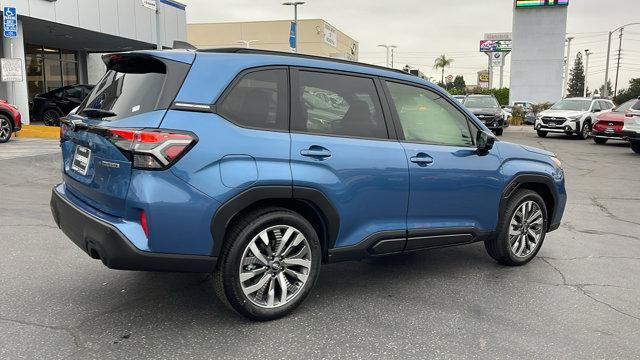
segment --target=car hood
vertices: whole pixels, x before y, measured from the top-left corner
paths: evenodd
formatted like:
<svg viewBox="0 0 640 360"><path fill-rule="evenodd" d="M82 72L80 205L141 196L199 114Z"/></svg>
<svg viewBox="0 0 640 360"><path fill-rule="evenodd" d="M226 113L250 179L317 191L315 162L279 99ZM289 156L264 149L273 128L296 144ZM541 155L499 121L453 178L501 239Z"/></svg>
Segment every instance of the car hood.
<svg viewBox="0 0 640 360"><path fill-rule="evenodd" d="M542 155L550 156L555 157L557 156L552 152L542 149L530 146L524 145L520 145L522 148L530 152Z"/></svg>
<svg viewBox="0 0 640 360"><path fill-rule="evenodd" d="M502 109L496 108L469 108L470 111L476 115L499 115L502 113Z"/></svg>
<svg viewBox="0 0 640 360"><path fill-rule="evenodd" d="M546 110L539 113L540 116L561 117L572 117L581 116L587 113L586 111L582 111L560 110Z"/></svg>
<svg viewBox="0 0 640 360"><path fill-rule="evenodd" d="M625 118L625 113L623 112L616 112L608 111L610 112L605 112L597 116L597 121L620 122L624 122Z"/></svg>

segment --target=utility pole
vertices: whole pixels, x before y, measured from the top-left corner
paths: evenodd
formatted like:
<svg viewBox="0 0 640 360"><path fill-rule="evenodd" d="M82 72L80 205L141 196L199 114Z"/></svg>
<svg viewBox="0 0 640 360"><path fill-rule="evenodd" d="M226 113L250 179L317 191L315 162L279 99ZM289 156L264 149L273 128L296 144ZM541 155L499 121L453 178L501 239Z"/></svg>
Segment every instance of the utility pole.
<svg viewBox="0 0 640 360"><path fill-rule="evenodd" d="M586 59L585 66L585 75L584 84L583 97L587 97L588 79L589 58L589 57L591 54L589 51L589 49L585 49L587 50L584 50ZM606 83L605 86L606 88Z"/></svg>
<svg viewBox="0 0 640 360"><path fill-rule="evenodd" d="M298 52L298 39L299 41L298 35L299 31L298 26L298 22L297 7L306 3L301 1L297 1L295 2L288 2L282 3L282 5L287 6L292 6L294 7L294 11L295 41L295 47L293 48L293 52L296 53Z"/></svg>
<svg viewBox="0 0 640 360"><path fill-rule="evenodd" d="M562 98L566 97L567 86L568 82L569 71L571 55L571 43L574 38L575 37L568 37L567 40L567 53L565 65L565 69L562 94Z"/></svg>
<svg viewBox="0 0 640 360"><path fill-rule="evenodd" d="M156 6L156 12L155 10L156 16L156 28L157 46L157 50L162 50L163 48L163 40L161 34L160 12L161 3L160 0L155 0Z"/></svg>
<svg viewBox="0 0 640 360"><path fill-rule="evenodd" d="M609 32L608 38L607 53L605 73L604 97L608 97L608 89L607 85L609 81L610 59L611 45L613 33L620 31L620 42L618 54L618 71L619 67L621 52L622 34L624 28L629 26L636 25L640 25L640 21L639 22L626 24ZM613 95L615 95L617 91L617 80L616 82L616 89Z"/></svg>
<svg viewBox="0 0 640 360"><path fill-rule="evenodd" d="M394 45L393 45L382 44L377 46L382 47L384 47L386 50L386 67L390 67L390 53L391 49L394 49L398 47Z"/></svg>
<svg viewBox="0 0 640 360"><path fill-rule="evenodd" d="M616 74L614 90L614 97L617 96L618 82L620 66L621 57L622 53L621 54L622 49L621 48L622 44L622 40L624 27L620 27L619 43L618 56L617 63ZM605 86L606 88L606 84L605 82Z"/></svg>
<svg viewBox="0 0 640 360"><path fill-rule="evenodd" d="M391 48L391 68L394 68L394 57L395 49L397 48Z"/></svg>

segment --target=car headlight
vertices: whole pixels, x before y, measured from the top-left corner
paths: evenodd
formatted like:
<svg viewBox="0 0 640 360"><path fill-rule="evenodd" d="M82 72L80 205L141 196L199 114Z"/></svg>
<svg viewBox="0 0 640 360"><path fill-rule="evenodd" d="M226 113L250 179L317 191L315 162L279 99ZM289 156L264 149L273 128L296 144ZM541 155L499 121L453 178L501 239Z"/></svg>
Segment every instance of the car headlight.
<svg viewBox="0 0 640 360"><path fill-rule="evenodd" d="M557 158L553 156L550 157L551 159L554 163L558 169L562 169L562 162Z"/></svg>
<svg viewBox="0 0 640 360"><path fill-rule="evenodd" d="M583 116L581 115L576 115L578 116L574 116L568 117L568 119L574 121L578 120Z"/></svg>

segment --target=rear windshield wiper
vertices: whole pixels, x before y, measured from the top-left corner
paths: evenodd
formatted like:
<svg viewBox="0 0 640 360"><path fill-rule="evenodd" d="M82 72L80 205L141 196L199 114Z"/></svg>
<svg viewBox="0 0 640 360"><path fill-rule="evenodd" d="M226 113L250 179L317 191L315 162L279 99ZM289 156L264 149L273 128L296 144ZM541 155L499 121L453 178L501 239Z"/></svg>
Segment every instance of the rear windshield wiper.
<svg viewBox="0 0 640 360"><path fill-rule="evenodd" d="M91 118L101 118L114 117L118 115L112 111L100 109L94 108L85 108L79 113L86 115Z"/></svg>

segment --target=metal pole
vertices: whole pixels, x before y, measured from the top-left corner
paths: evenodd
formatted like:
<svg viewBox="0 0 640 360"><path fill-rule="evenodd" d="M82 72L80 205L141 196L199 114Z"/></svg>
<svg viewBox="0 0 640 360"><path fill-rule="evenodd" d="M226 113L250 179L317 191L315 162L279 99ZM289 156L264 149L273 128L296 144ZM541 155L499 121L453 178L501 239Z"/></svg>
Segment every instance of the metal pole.
<svg viewBox="0 0 640 360"><path fill-rule="evenodd" d="M624 27L620 29L620 33L619 38L620 36L618 54L617 65L615 82L614 93L613 92L614 97L617 96L618 82L619 73L620 67L621 55L621 51L622 39ZM606 83L605 86L606 88Z"/></svg>
<svg viewBox="0 0 640 360"><path fill-rule="evenodd" d="M488 65L489 79L488 88L491 89L493 88L493 76L492 57L491 53L486 53L488 56Z"/></svg>
<svg viewBox="0 0 640 360"><path fill-rule="evenodd" d="M299 29L298 30L297 9L298 4L297 2L293 4L294 8L294 14L295 34L295 42L294 53L297 53L298 51Z"/></svg>
<svg viewBox="0 0 640 360"><path fill-rule="evenodd" d="M390 48L387 46L385 46L386 50L386 67L389 67L390 65Z"/></svg>
<svg viewBox="0 0 640 360"><path fill-rule="evenodd" d="M163 41L161 35L160 13L160 0L156 0L156 26L157 46L157 50L162 50L163 48Z"/></svg>
<svg viewBox="0 0 640 360"><path fill-rule="evenodd" d="M589 61L589 57L591 54L587 48L585 51L586 60L585 65L585 77L584 84L583 97L587 97L588 81L588 75Z"/></svg>
<svg viewBox="0 0 640 360"><path fill-rule="evenodd" d="M395 48L391 48L391 68L394 68L394 56Z"/></svg>
<svg viewBox="0 0 640 360"><path fill-rule="evenodd" d="M607 98L609 96L608 89L609 75L610 59L610 55L612 36L613 32L609 32L608 38L607 53L606 59L605 76L604 89L603 93L604 93L603 97Z"/></svg>
<svg viewBox="0 0 640 360"><path fill-rule="evenodd" d="M568 82L569 71L571 55L571 42L574 38L573 37L569 37L568 39L567 37L567 54L565 66L565 70L564 77L562 95L563 98L566 97L567 86Z"/></svg>

